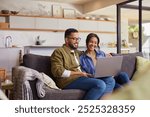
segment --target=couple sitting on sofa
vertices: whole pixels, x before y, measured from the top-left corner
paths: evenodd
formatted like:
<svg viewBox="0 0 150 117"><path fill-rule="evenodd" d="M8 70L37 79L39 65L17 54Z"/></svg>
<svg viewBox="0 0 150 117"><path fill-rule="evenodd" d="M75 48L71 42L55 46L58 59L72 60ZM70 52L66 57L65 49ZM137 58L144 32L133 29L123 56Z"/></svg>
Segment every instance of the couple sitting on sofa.
<svg viewBox="0 0 150 117"><path fill-rule="evenodd" d="M63 89L80 89L85 91L86 92L84 97L83 98L83 99L88 100L97 99L101 99L104 95L112 92L114 88L119 88L123 85L129 82L129 78L127 74L123 72L119 73L114 79L112 76L108 77L100 78L92 78L95 72L96 59L99 57L106 57L105 53L99 49L99 42L100 42L99 38L96 34L92 33L90 33L87 37L86 42L87 50L83 53L77 50L79 41L80 41L79 34L77 30L72 28L65 30L65 44L60 48L56 49L53 53L51 57L51 71L55 79L57 86ZM98 52L96 49L98 46Z"/></svg>

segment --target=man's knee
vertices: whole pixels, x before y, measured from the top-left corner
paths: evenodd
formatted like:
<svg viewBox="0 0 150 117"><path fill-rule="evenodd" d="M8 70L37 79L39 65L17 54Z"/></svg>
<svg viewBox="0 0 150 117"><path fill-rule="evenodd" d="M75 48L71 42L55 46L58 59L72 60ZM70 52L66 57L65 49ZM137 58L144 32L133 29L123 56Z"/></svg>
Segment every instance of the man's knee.
<svg viewBox="0 0 150 117"><path fill-rule="evenodd" d="M97 80L96 85L96 87L104 90L106 89L106 83L105 82L101 80Z"/></svg>

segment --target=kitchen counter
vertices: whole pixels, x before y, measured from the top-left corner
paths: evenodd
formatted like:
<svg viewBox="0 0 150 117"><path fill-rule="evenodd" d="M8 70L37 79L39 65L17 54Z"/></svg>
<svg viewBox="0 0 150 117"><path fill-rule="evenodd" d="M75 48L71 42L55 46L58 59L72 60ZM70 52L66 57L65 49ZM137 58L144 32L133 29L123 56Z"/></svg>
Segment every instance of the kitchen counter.
<svg viewBox="0 0 150 117"><path fill-rule="evenodd" d="M40 45L33 45L29 46L24 46L24 54L33 53L31 54L45 55L43 56L47 55L45 56L49 55L50 56L56 48L63 47L61 46L54 46ZM79 48L80 50L84 50L87 48L84 46L80 46Z"/></svg>
<svg viewBox="0 0 150 117"><path fill-rule="evenodd" d="M24 52L25 54L30 53L41 55L51 55L53 51L57 48L62 47L60 46L54 46L40 45L33 45L29 46L25 46L24 48ZM116 53L117 52L117 48L113 47L112 48L108 47L101 47L101 50L107 53ZM129 53L136 52L136 48L135 47L132 47L128 48L123 48L121 49L122 53ZM79 46L79 50L84 50L87 48L84 46Z"/></svg>
<svg viewBox="0 0 150 117"><path fill-rule="evenodd" d="M13 49L24 48L22 47L6 47L8 48L4 47L0 47L0 49Z"/></svg>

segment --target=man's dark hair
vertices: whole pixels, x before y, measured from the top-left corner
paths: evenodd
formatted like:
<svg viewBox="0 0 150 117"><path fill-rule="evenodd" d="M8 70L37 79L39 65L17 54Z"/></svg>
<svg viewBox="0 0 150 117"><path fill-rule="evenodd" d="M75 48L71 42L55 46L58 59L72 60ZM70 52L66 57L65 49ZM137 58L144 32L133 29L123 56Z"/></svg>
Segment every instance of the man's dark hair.
<svg viewBox="0 0 150 117"><path fill-rule="evenodd" d="M75 33L79 31L78 30L73 28L70 28L66 30L65 33L65 38L69 37L71 34L71 33Z"/></svg>

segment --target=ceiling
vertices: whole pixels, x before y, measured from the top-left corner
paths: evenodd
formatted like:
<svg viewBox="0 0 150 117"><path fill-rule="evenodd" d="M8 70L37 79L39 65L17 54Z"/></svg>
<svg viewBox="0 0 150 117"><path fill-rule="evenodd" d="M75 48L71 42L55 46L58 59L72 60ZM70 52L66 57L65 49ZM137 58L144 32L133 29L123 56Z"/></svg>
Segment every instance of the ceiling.
<svg viewBox="0 0 150 117"><path fill-rule="evenodd" d="M132 9L122 8L121 11L121 18L124 19L124 18L128 19L129 23L129 24L133 25L131 24L136 24L138 23L138 19L139 15L138 14L138 10L134 9ZM116 5L112 5L101 9L96 10L90 13L93 14L100 14L104 13L102 14L108 14L104 16L109 17L110 17L115 19L116 17ZM147 10L142 10L142 22L150 22L150 9L149 11ZM150 7L150 0L143 0L142 3L143 6ZM130 5L134 5L138 6L138 2L137 1L135 2L130 3Z"/></svg>
<svg viewBox="0 0 150 117"><path fill-rule="evenodd" d="M56 2L66 3L75 4L80 4L81 5L92 1L94 0L36 0L39 1L43 1Z"/></svg>
<svg viewBox="0 0 150 117"><path fill-rule="evenodd" d="M40 1L55 2L65 3L76 4L81 5L83 8L83 13L86 14L100 9L113 5L126 1L128 0L33 0L36 1Z"/></svg>

